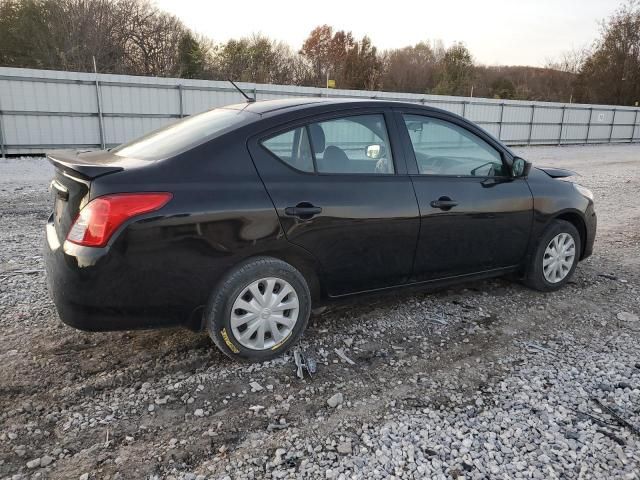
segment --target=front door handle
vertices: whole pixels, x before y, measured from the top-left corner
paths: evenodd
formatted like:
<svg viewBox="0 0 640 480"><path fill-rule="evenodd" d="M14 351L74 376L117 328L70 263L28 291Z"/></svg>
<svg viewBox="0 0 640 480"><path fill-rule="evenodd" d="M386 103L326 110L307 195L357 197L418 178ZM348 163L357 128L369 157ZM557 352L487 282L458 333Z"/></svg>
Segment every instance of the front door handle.
<svg viewBox="0 0 640 480"><path fill-rule="evenodd" d="M430 202L431 207L436 208L447 211L454 207L459 203L446 196L442 196L438 200L434 200Z"/></svg>
<svg viewBox="0 0 640 480"><path fill-rule="evenodd" d="M322 211L321 207L314 206L311 204L305 202L299 204L294 207L285 207L285 214L289 216L293 216L302 219L309 219L316 215L320 214Z"/></svg>

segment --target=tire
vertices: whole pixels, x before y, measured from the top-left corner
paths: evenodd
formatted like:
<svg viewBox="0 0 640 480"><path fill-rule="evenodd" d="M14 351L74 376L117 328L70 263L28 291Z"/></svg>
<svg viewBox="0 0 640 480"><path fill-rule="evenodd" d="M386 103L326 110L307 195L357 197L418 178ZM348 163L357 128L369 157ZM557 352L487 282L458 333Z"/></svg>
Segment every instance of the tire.
<svg viewBox="0 0 640 480"><path fill-rule="evenodd" d="M579 233L573 224L563 220L553 220L542 235L534 253L529 262L524 280L525 284L531 288L545 292L557 290L562 287L570 280L574 273L580 256L581 248L581 241ZM570 266L563 262L554 261L555 256L546 249L549 248L560 253L559 258L564 258L565 262L570 262ZM555 250L550 243L557 240ZM569 260L571 251L574 256ZM570 247L573 241L573 248Z"/></svg>
<svg viewBox="0 0 640 480"><path fill-rule="evenodd" d="M311 310L311 295L307 282L301 273L286 262L270 257L255 257L239 264L221 280L210 299L205 314L208 333L218 348L226 355L235 360L254 362L269 360L288 350L299 339L306 328ZM279 300L278 294L288 293L283 298Z"/></svg>

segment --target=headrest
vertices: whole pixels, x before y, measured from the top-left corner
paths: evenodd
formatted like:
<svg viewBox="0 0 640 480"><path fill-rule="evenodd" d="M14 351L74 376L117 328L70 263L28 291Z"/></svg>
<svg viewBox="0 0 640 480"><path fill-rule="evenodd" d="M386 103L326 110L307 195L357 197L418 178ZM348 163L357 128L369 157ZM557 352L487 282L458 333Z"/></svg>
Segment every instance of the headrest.
<svg viewBox="0 0 640 480"><path fill-rule="evenodd" d="M322 153L325 149L325 135L323 130L321 126L317 124L310 124L309 128L311 139L311 144L312 148L316 154Z"/></svg>
<svg viewBox="0 0 640 480"><path fill-rule="evenodd" d="M333 145L329 145L325 150L322 161L322 167L326 173L346 173L350 171L349 159L345 152L341 149Z"/></svg>

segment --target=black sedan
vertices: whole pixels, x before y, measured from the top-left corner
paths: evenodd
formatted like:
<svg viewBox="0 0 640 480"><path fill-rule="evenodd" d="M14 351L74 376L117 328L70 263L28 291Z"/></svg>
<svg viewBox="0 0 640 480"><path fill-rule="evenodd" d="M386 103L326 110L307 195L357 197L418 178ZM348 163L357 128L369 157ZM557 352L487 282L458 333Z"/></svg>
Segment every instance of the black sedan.
<svg viewBox="0 0 640 480"><path fill-rule="evenodd" d="M592 195L586 188L566 180L573 172L533 167L477 125L453 113L412 104L366 100L292 99L235 105L195 115L107 152L53 152L47 156L56 168L52 183L53 211L46 227L46 261L49 287L62 321L83 330L100 331L179 325L206 331L228 357L247 360L264 360L279 354L295 343L305 329L312 307L339 297L412 285L432 286L515 273L530 287L543 291L557 290L570 279L579 261L591 255L597 226Z"/></svg>

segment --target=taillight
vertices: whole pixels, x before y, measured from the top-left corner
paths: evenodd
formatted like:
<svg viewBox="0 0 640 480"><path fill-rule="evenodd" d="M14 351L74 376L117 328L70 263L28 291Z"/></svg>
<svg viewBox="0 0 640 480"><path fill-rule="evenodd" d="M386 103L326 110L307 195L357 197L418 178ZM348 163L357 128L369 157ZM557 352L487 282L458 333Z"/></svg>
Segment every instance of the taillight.
<svg viewBox="0 0 640 480"><path fill-rule="evenodd" d="M90 201L80 212L73 224L67 236L67 240L82 246L99 247L105 246L114 232L127 220L132 217L157 210L164 206L172 197L172 193L162 192L154 192L152 193L129 193L106 195Z"/></svg>

